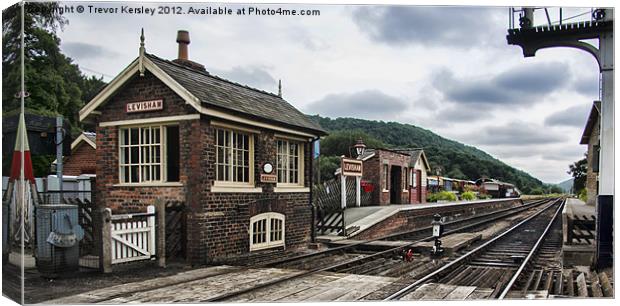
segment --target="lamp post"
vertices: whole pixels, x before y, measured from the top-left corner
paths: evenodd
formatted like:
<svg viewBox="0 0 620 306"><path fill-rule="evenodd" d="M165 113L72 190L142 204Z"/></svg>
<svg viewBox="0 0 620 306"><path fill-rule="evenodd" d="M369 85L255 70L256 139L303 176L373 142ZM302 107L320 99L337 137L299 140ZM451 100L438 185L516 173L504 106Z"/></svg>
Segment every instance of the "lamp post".
<svg viewBox="0 0 620 306"><path fill-rule="evenodd" d="M366 146L361 138L359 139L358 139L356 143L353 147L354 148L355 148L357 154L357 158L360 159L360 158L363 154L365 152Z"/></svg>
<svg viewBox="0 0 620 306"><path fill-rule="evenodd" d="M355 148L357 155L357 159L361 159L361 158L365 151L366 147L366 146L361 138L359 138L356 143L353 147ZM361 206L361 179L360 175L355 177L356 181L356 206L359 207Z"/></svg>

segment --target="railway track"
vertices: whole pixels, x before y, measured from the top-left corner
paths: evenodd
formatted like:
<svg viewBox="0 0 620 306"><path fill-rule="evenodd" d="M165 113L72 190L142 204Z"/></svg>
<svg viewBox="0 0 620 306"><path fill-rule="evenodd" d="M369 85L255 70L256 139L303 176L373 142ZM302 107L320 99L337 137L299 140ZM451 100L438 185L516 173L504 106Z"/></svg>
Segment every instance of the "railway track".
<svg viewBox="0 0 620 306"><path fill-rule="evenodd" d="M393 293L383 300L416 299L415 291L423 285L433 283L457 286L462 286L482 288L491 288L488 298L504 298L519 279L523 278L522 273L535 262L536 254L543 244L544 239L549 232L552 225L557 220L563 206L563 200L558 198L541 210L525 219L499 235L438 269L420 278L416 281Z"/></svg>
<svg viewBox="0 0 620 306"><path fill-rule="evenodd" d="M316 267L326 261L331 262L358 258L363 257L349 254L346 252L355 251L360 247L371 242L383 240L396 240L411 241L411 244L432 240L432 226L426 226L415 230L405 231L387 235L373 239L359 241L359 242L343 246L334 247L320 252L307 254L298 255L264 264L263 267L281 267L295 269L305 269ZM474 216L468 218L458 219L444 223L444 235L461 232L484 226L501 219L516 215L533 208L547 203L549 199L542 199L529 202L521 206L513 207ZM399 251L411 245L407 245L399 248L392 249L392 251Z"/></svg>
<svg viewBox="0 0 620 306"><path fill-rule="evenodd" d="M395 272L400 267L396 266L387 267L387 263L396 262L400 264L402 251L419 242L427 241L432 239L427 227L419 230L401 233L396 235L410 235L407 237L420 237L420 239L414 240L407 244L377 252L360 252L352 254L345 254L346 251L352 250L365 243L389 238L395 235L390 235L350 245L335 248L312 254L306 254L266 264L262 267L299 268L297 261L305 262L308 269L286 277L264 282L252 287L229 292L204 300L200 302L213 302L227 300L248 293L278 284L322 272L359 273L369 274L373 272L378 275L387 275L390 271ZM461 220L454 221L447 223L448 228L446 234L472 229L486 225L499 219L504 218L530 210L535 210L540 206L548 203L548 199L530 203L526 205ZM439 262L422 264L414 267L422 273L427 273L436 269L443 262ZM334 260L334 256L338 256L340 260ZM310 258L313 264L308 264Z"/></svg>

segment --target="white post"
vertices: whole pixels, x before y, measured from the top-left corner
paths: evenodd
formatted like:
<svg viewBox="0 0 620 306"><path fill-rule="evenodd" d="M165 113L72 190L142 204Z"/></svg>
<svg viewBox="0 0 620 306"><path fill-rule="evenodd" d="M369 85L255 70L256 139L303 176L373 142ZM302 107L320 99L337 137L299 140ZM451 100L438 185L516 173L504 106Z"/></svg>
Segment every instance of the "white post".
<svg viewBox="0 0 620 306"><path fill-rule="evenodd" d="M346 176L343 175L341 169L341 175L340 173L341 179L341 208L344 209L346 208Z"/></svg>
<svg viewBox="0 0 620 306"><path fill-rule="evenodd" d="M152 215L147 217L147 225L149 228L149 243L148 248L149 254L154 255L155 255L156 251L155 242L156 242L155 233L155 215ZM156 213L155 212L155 208L152 204L147 207L147 213L152 214Z"/></svg>
<svg viewBox="0 0 620 306"><path fill-rule="evenodd" d="M600 53L602 80L601 118L600 133L600 143L599 176L599 195L614 195L614 126L614 67L613 48L614 41L612 32L607 32L601 35L600 42Z"/></svg>
<svg viewBox="0 0 620 306"><path fill-rule="evenodd" d="M359 207L361 206L361 179L360 175L355 177L356 181L356 206Z"/></svg>

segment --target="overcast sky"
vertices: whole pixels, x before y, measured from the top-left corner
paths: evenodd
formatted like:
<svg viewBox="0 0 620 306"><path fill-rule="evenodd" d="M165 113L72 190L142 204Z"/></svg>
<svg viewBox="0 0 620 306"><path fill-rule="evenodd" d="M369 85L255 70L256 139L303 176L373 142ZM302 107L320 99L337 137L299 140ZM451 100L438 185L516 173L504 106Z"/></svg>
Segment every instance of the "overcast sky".
<svg viewBox="0 0 620 306"><path fill-rule="evenodd" d="M507 45L505 37L508 24L508 9L503 7L340 6L316 5L251 5L259 8L318 9L321 16L228 16L89 14L86 3L69 3L74 6L84 4L86 13L64 14L70 22L59 35L62 40L61 48L88 74L103 75L107 82L138 56L140 27L145 30L147 52L169 59L177 57L176 31L182 29L190 31L190 59L204 64L211 73L272 92L277 92L277 79L282 79L284 98L305 113L333 117L351 117L407 123L428 129L444 137L478 147L512 166L523 170L545 182L557 183L570 177L566 172L569 164L583 157L586 150L579 142L592 102L598 98L598 70L596 62L590 54L574 49L558 48L539 51L535 57L524 58L519 47ZM565 17L587 12L588 18L590 8L573 8L564 10ZM175 3L185 11L191 6L200 8L224 6L215 4L199 4L187 5ZM161 4L129 3L130 6L155 8ZM122 3L96 3L96 7L121 7ZM234 9L251 6L230 4L225 7ZM552 21L557 20L557 9L550 12Z"/></svg>

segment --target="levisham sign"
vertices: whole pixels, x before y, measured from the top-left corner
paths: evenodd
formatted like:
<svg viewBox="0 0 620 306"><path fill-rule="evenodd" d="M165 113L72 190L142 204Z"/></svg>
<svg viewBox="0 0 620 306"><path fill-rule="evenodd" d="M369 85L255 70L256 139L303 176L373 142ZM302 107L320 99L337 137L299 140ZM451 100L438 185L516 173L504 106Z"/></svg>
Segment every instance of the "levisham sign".
<svg viewBox="0 0 620 306"><path fill-rule="evenodd" d="M363 173L362 161L360 160L354 159L342 158L341 165L341 169L343 176L357 176L361 177Z"/></svg>
<svg viewBox="0 0 620 306"><path fill-rule="evenodd" d="M126 112L129 113L146 112L151 111L162 110L163 108L163 100L151 100L149 101L144 101L127 103L126 106Z"/></svg>

